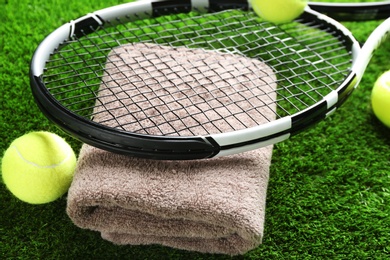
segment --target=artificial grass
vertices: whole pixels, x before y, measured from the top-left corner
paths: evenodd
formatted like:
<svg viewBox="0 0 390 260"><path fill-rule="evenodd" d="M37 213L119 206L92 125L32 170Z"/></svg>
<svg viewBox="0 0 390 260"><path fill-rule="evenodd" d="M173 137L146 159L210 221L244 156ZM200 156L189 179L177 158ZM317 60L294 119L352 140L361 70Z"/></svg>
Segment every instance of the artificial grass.
<svg viewBox="0 0 390 260"><path fill-rule="evenodd" d="M325 259L387 259L390 253L390 130L382 125L370 111L370 92L375 79L383 72L390 69L390 45L388 40L376 53L359 88L339 111L313 128L287 141L276 145L274 151L267 200L265 235L262 245L238 259L301 259L310 258ZM0 61L0 85L2 92L0 103L0 155L4 152L12 140L29 131L42 130L50 131L66 136L41 114L34 102L30 91L28 76L29 64L33 51L46 34L67 21L91 11L126 1L100 0L88 1L75 1L11 0L0 2ZM98 233L80 229L72 224L65 212L66 196L50 204L34 206L19 201L8 192L4 185L0 182L0 259L7 259L229 259L227 256L195 253L158 246L116 246L101 239ZM364 41L379 22L350 23L346 26L354 32L359 40ZM66 138L77 152L81 144L70 137Z"/></svg>

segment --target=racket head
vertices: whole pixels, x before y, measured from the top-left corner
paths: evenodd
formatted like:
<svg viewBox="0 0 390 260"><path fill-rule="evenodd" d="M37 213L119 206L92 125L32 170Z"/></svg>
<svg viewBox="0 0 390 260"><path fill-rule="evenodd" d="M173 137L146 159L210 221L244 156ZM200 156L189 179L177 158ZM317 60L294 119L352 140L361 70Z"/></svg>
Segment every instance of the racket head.
<svg viewBox="0 0 390 260"><path fill-rule="evenodd" d="M232 1L222 4L211 1L188 1L172 4L172 1L140 1L96 11L60 27L51 34L38 46L31 63L30 78L33 95L42 112L62 129L83 142L109 151L153 159L177 160L200 159L227 155L247 151L282 141L325 118L345 101L357 84L355 75L350 65L359 51L360 46L349 31L339 23L308 8L297 21L280 27L260 20L255 15L246 1ZM225 132L215 132L199 135L154 135L133 132L105 125L93 120L93 112L79 113L64 102L74 99L71 103L83 103L83 97L88 96L88 101L96 99L96 93L92 91L80 97L76 95L79 85L74 82L67 82L68 78L80 78L72 64L86 63L89 71L91 67L97 66L99 70L92 70L92 74L97 74L92 83L84 84L85 78L80 81L89 88L99 86L103 75L102 61L98 60L92 65L85 61L98 53L104 57L103 63L112 48L130 42L149 42L157 44L203 49L243 56L262 61L271 66L277 77L273 113L275 118L270 118L258 125ZM80 61L70 61L73 76L69 75L69 66L63 71L47 67L54 62L53 67L59 66L56 59L62 59L61 63L68 63L69 57L78 57L80 50L84 56ZM62 83L54 82L53 88L44 80L53 76L60 75ZM73 94L59 95L55 84L61 84L61 88L70 88ZM85 46L98 45L100 50L93 50L79 46L81 40ZM107 42L90 43L94 40L102 41L103 37L111 39L105 48L101 47ZM306 71L302 69L307 66L317 67L315 71ZM327 64L325 68L318 67L323 61ZM283 60L283 56L290 56L286 64ZM303 74L311 76L299 82L295 80L305 78ZM341 59L339 63L333 64L335 59ZM90 108L90 103L85 103L84 107ZM197 37L189 37L195 31ZM337 52L336 57L328 53ZM190 28L182 29L187 24ZM311 54L304 56L310 50ZM291 46L286 42L292 42Z"/></svg>
<svg viewBox="0 0 390 260"><path fill-rule="evenodd" d="M357 3L350 2L346 3L340 2L341 3L329 2L309 2L309 7L338 21L364 21L373 20L388 19L390 12L390 1L379 1L377 2L355 2Z"/></svg>

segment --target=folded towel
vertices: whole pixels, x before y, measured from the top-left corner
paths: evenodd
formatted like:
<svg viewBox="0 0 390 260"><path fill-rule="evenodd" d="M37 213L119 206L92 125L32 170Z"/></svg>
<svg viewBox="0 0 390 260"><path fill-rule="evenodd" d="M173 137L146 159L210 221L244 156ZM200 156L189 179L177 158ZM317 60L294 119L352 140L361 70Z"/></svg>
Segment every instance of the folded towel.
<svg viewBox="0 0 390 260"><path fill-rule="evenodd" d="M272 146L240 154L206 160L184 161L161 161L136 158L112 153L84 144L80 152L75 176L68 193L67 214L77 226L101 232L103 238L117 244L143 245L148 244L159 244L176 248L211 253L218 253L234 255L244 253L258 246L261 242L263 234L266 195L272 151ZM163 69L184 67L194 56L181 49L172 50L165 47L147 46L146 50L142 50L143 46L127 46L125 51L116 49L110 56L104 81L99 92L98 106L95 110L95 120L103 122L112 127L120 127L125 124L126 130L137 131L140 122L150 115L141 111L136 115L127 115L128 108L132 106L131 98L138 98L127 78L132 77L140 77L140 71L132 75L122 75L132 73L136 69L124 69L128 64L132 64L142 56L155 55L154 59L165 59L167 55L176 61L182 59L182 64L165 67L158 70L165 78L171 74ZM215 68L216 74L223 74L223 70L229 70L229 81L236 80L235 72L243 75L246 70L238 65L233 66L242 72L233 71L231 65L235 62L229 61L229 68ZM188 127L182 119L173 124L182 129L183 134L204 131L199 127ZM153 124L144 131L150 133L170 134L170 127L158 126ZM256 111L258 120L268 120L274 116L270 109L264 108L262 112ZM203 86L214 76L209 74L207 78L197 78L196 83ZM172 81L159 78L159 82L166 82L166 89L172 87ZM174 85L181 86L187 75L182 75ZM150 110L161 102L158 98L152 98L156 103L152 104ZM226 59L237 59L236 55L224 54ZM265 85L262 91L270 93L269 89L274 86ZM109 114L103 110L109 108L119 108ZM245 79L251 78L259 78L259 75L244 75ZM249 58L244 67L249 68L253 62ZM189 112L183 111L170 116L175 117L182 112L183 116ZM204 55L203 60L210 59L210 55ZM187 88L176 92L192 91ZM154 85L151 78L147 86ZM194 74L188 81L194 82ZM131 53L138 57L127 57ZM131 88L132 94L127 95ZM194 53L199 58L200 53ZM165 65L171 61L164 61ZM194 105L193 109L200 109ZM206 69L205 73L211 73Z"/></svg>
<svg viewBox="0 0 390 260"><path fill-rule="evenodd" d="M176 248L209 253L242 254L256 247L261 243L263 232L266 194L272 150L272 146L241 154L201 161L159 161L133 158L101 150L84 144L79 156L78 168L68 194L67 212L75 224L82 228L100 231L103 238L118 244L160 244Z"/></svg>

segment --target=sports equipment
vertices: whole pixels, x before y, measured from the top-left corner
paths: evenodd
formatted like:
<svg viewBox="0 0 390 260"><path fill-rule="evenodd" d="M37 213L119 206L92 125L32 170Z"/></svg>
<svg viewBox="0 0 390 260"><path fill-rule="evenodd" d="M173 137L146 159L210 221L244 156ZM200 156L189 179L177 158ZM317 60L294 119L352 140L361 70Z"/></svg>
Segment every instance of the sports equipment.
<svg viewBox="0 0 390 260"><path fill-rule="evenodd" d="M389 14L389 2L359 5L311 3L296 21L279 25L260 20L244 0L220 1L216 0L184 1L161 0L157 1L143 0L96 11L61 26L44 39L33 55L30 71L30 78L33 95L42 112L64 130L85 143L114 152L147 158L173 160L202 159L239 153L276 143L295 135L330 115L348 98L360 81L374 51L385 39L390 27L390 18L377 28L362 47L344 25L312 9L320 9L329 16L350 19L376 19ZM248 69L240 74L241 68Z"/></svg>
<svg viewBox="0 0 390 260"><path fill-rule="evenodd" d="M373 88L371 98L372 108L374 113L380 121L388 127L390 127L390 71L387 71L380 76L377 80Z"/></svg>
<svg viewBox="0 0 390 260"><path fill-rule="evenodd" d="M66 141L57 135L49 132L31 132L20 137L13 141L10 146L6 151L2 160L2 177L7 188L18 198L23 201L33 204L41 204L51 202L62 196L68 189L70 185L76 165L76 157L72 149Z"/></svg>
<svg viewBox="0 0 390 260"><path fill-rule="evenodd" d="M323 14L325 14L339 21L362 21L384 19L388 19L390 12L390 2L388 1L372 2L363 2L351 3L353 2L345 3L341 3L313 2L309 2L309 6L313 9Z"/></svg>
<svg viewBox="0 0 390 260"><path fill-rule="evenodd" d="M285 23L290 22L295 19L302 14L304 10L307 5L307 1L303 0L271 0L273 1L267 0L251 0L252 7L257 14L264 19L270 22L277 24Z"/></svg>

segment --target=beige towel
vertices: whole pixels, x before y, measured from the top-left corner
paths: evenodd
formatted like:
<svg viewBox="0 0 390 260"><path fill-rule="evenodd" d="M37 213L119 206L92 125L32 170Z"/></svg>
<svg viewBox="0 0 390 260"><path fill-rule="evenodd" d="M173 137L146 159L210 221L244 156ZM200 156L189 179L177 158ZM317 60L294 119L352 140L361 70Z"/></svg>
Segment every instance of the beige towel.
<svg viewBox="0 0 390 260"><path fill-rule="evenodd" d="M176 248L202 252L232 254L242 254L259 245L262 239L267 185L272 148L268 147L243 154L201 161L158 161L130 158L122 155L114 154L84 145L80 154L78 168L68 194L67 212L75 224L82 228L100 231L103 238L118 244L160 244Z"/></svg>
<svg viewBox="0 0 390 260"><path fill-rule="evenodd" d="M263 234L266 194L272 151L272 146L236 155L205 160L187 161L159 161L135 158L104 151L84 144L79 155L78 167L68 194L67 213L74 223L81 228L99 231L104 239L120 244L140 245L151 244L159 244L176 248L203 252L235 255L244 253L258 246L261 242ZM131 106L130 95L125 95L122 88L114 95L110 95L113 91L112 86L129 85L116 79L114 75L119 75L118 71L108 70L105 81L101 88L99 102L102 107L95 109L96 115L95 120L105 121L109 125L115 127L126 119L130 121L127 115L122 116L127 107ZM105 113L101 108L115 105L121 107L114 113ZM268 109L261 111L262 117L273 116ZM147 131L158 132L162 127L151 127ZM176 50L164 49L161 55L169 51L171 57ZM132 130L138 126L127 123L126 127ZM184 131L203 131L195 127ZM142 121L145 114L140 114L137 122ZM123 95L119 102L111 99ZM121 50L115 50L113 61ZM126 58L126 63L130 64L132 58ZM264 86L267 92L270 86ZM258 120L269 120L264 117Z"/></svg>

